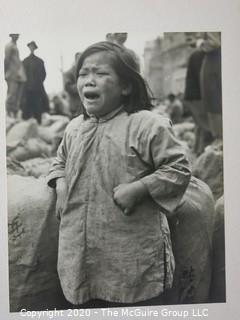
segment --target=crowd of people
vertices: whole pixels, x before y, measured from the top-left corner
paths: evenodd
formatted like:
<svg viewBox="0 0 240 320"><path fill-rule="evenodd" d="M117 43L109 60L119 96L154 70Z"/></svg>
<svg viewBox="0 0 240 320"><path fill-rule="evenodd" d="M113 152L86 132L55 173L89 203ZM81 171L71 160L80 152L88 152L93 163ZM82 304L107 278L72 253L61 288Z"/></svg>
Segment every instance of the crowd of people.
<svg viewBox="0 0 240 320"><path fill-rule="evenodd" d="M165 102L153 102L149 89L140 71L139 57L124 45L128 33L108 33L105 41L93 44L83 51L75 54L74 64L64 75L64 88L69 97L69 108L67 112L61 99L53 98L55 114L67 115L71 120L64 133L46 179L46 183L56 194L56 215L60 222L58 253L58 272L63 292L67 300L75 307L112 307L163 304L165 292L174 285L175 262L168 222L175 212L186 205L187 190L192 187L190 195L198 190L198 195L203 193L208 202L210 212L214 207L214 202L209 187L203 192L201 183L191 176L191 170L185 149L174 133L171 125L184 122L184 105L188 106L196 125L198 132L194 149L197 154L201 154L206 146L212 142L217 144L222 141L221 68L221 42L219 33L205 33L201 42L189 59L186 81L186 90L182 100L173 93L169 93ZM8 117L18 117L19 110L23 119L35 118L41 125L42 113L50 111L48 98L43 85L46 75L43 61L34 54L38 46L33 40L28 45L31 54L21 63L17 46L18 34L10 34L11 41L5 48L5 77L8 87L6 108ZM193 275L188 274L187 279L192 285L180 283L183 292L192 292ZM205 205L200 198L198 209ZM206 303L207 296L198 300ZM185 210L194 210L194 206L190 206ZM167 116L161 114L163 109Z"/></svg>

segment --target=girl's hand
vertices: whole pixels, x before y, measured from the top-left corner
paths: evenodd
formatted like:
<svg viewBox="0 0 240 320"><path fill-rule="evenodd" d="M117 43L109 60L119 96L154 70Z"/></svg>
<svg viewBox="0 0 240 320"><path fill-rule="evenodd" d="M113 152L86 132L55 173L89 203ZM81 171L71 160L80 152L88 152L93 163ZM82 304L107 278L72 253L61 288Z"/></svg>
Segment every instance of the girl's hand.
<svg viewBox="0 0 240 320"><path fill-rule="evenodd" d="M125 184L121 184L114 188L113 191L113 198L115 202L122 210L125 215L129 215L132 211L135 205L141 201L143 197L147 195L148 191L144 184L140 181L136 181L136 182Z"/></svg>
<svg viewBox="0 0 240 320"><path fill-rule="evenodd" d="M56 181L56 192L57 196L56 207L56 215L59 220L61 219L61 214L63 210L65 203L67 195L67 185L65 179L66 178L58 178Z"/></svg>

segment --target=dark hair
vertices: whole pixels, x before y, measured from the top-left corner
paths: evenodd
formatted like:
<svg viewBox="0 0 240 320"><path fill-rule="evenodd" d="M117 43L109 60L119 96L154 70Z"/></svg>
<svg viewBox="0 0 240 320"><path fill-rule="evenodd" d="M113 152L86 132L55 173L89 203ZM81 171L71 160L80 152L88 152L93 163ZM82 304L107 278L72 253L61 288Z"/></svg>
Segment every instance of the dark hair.
<svg viewBox="0 0 240 320"><path fill-rule="evenodd" d="M147 84L142 77L139 72L139 68L138 63L133 55L131 51L117 44L105 41L103 41L92 45L85 50L80 57L77 64L76 71L76 80L78 77L79 72L86 57L98 52L104 51L112 53L112 65L117 74L122 82L127 85L127 84L131 84L131 91L129 95L125 96L123 101L124 109L128 114L133 113L142 110L149 110L153 107L151 103L151 98L152 94L150 89ZM86 117L86 112L84 109L84 114Z"/></svg>

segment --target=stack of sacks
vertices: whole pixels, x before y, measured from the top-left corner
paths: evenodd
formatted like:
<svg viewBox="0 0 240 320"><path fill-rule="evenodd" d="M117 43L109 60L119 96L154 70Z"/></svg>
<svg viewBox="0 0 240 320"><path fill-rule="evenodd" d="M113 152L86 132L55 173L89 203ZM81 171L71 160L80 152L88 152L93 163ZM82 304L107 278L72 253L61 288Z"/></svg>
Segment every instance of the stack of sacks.
<svg viewBox="0 0 240 320"><path fill-rule="evenodd" d="M173 287L164 294L165 304L176 304L199 303L204 303L209 302L212 268L212 248L213 222L215 213L214 202L211 190L204 182L192 177L184 196L180 204L171 217L168 218L171 235L173 251L176 266L174 276Z"/></svg>
<svg viewBox="0 0 240 320"><path fill-rule="evenodd" d="M50 144L54 143L55 140L59 138L59 139L63 137L63 134L66 127L69 122L69 118L65 116L44 114L44 117L42 121L42 125L38 128L39 137L45 142Z"/></svg>
<svg viewBox="0 0 240 320"><path fill-rule="evenodd" d="M224 190L223 183L223 149L222 142L218 144L214 144L209 146L205 148L205 150L199 157L196 161L193 170L193 175L205 182L211 189L213 193L215 200L219 199L223 194L223 188Z"/></svg>
<svg viewBox="0 0 240 320"><path fill-rule="evenodd" d="M13 159L20 161L22 161L33 158L38 157L50 157L52 150L52 148L39 138L38 131L38 126L36 120L30 119L31 120L23 121L17 123L11 128L7 134L7 155Z"/></svg>
<svg viewBox="0 0 240 320"><path fill-rule="evenodd" d="M20 121L21 120L18 120L14 118L7 116L6 117L6 130L7 134L8 132L16 123Z"/></svg>
<svg viewBox="0 0 240 320"><path fill-rule="evenodd" d="M11 157L7 157L7 174L11 175L28 176L28 174L25 169L23 165L18 161L10 158Z"/></svg>
<svg viewBox="0 0 240 320"><path fill-rule="evenodd" d="M15 145L20 142L23 142L31 138L37 138L38 136L38 126L36 120L32 119L24 121L22 121L14 124L7 134L7 145L10 146Z"/></svg>
<svg viewBox="0 0 240 320"><path fill-rule="evenodd" d="M195 124L191 122L185 122L176 124L173 125L173 129L175 133L175 135L181 140L185 140L183 139L185 135L189 135L190 137L190 133L192 134L192 138L195 139L194 133L195 129Z"/></svg>
<svg viewBox="0 0 240 320"><path fill-rule="evenodd" d="M173 126L173 130L177 138L181 141L184 148L187 156L189 160L191 168L192 168L196 159L196 156L194 152L195 140L196 140L195 129L195 124L191 122L182 122L184 123L174 124Z"/></svg>
<svg viewBox="0 0 240 320"><path fill-rule="evenodd" d="M32 176L36 178L40 177L41 176L45 176L48 174L49 170L49 169L54 158L33 158L35 159L31 159L24 161L21 163L24 169L28 176Z"/></svg>
<svg viewBox="0 0 240 320"><path fill-rule="evenodd" d="M32 177L25 177L14 175L8 177L8 218L9 278L10 300L10 312L18 312L22 309L32 310L59 309L65 309L69 306L63 295L60 284L57 272L58 229L59 227L58 222L55 216L55 194L53 190L48 187L44 178L37 179Z"/></svg>

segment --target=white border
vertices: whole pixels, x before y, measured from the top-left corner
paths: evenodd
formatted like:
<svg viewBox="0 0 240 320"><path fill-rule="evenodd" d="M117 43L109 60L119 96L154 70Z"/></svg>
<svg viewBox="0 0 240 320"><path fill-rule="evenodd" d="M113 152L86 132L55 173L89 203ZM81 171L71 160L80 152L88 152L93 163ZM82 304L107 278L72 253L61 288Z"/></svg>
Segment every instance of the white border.
<svg viewBox="0 0 240 320"><path fill-rule="evenodd" d="M222 31L223 112L224 118L224 160L226 235L227 303L201 306L208 308L208 319L223 320L229 319L238 320L240 315L239 296L240 289L238 272L240 263L240 239L239 235L240 217L239 207L240 193L240 152L239 131L240 99L240 47L239 43L240 17L240 0L234 0L154 0L94 0L90 1L74 0L24 0L20 1L2 0L0 8L1 17L0 28L0 41L2 52L5 44L6 35L11 32L28 32L23 27L23 21L29 20L29 28L38 32L44 29L44 11L46 20L52 18L52 28L57 34L58 26L64 22L61 7L62 3L69 3L69 8L73 7L78 14L78 19L74 18L72 22L76 27L76 34L80 26L87 33L102 29L104 35L108 30L117 31L126 30L130 33L135 32L139 33L150 30L159 30L159 33L169 31ZM1 245L0 256L0 275L1 279L0 292L0 319L6 320L11 319L25 319L19 314L8 314L8 280L7 257L7 231L5 159L5 118L4 107L5 93L1 90L0 127L0 206L1 220L0 241ZM168 308L175 310L189 310L194 306L177 306ZM107 318L92 314L91 319L102 319ZM4 81L2 76L0 87L5 88ZM69 319L69 317L56 317L53 319ZM1 75L3 75L3 63L1 63ZM114 319L128 319L125 317L118 317ZM70 9L65 15L72 14ZM41 317L41 319L51 319L48 317ZM196 319L189 316L187 319ZM160 318L171 319L162 316ZM156 309L161 310L162 306Z"/></svg>

